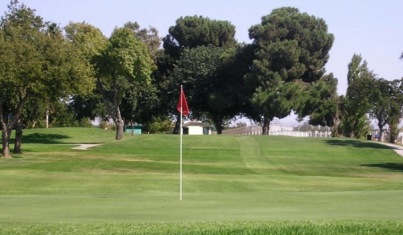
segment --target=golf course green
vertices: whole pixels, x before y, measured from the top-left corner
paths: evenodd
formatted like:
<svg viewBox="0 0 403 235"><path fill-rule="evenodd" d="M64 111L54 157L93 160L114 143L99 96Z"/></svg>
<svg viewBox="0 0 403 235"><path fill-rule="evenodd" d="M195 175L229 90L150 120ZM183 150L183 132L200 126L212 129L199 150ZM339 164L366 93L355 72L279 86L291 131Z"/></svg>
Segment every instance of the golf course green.
<svg viewBox="0 0 403 235"><path fill-rule="evenodd" d="M23 140L23 154L15 155L10 159L0 158L0 234L217 234L403 234L403 158L387 146L375 142L350 139L324 138L301 138L277 136L236 136L222 135L200 136L183 136L183 200L179 201L179 135L127 135L122 141L113 141L114 132L93 128L55 128L25 130ZM81 144L101 144L84 150L72 149Z"/></svg>

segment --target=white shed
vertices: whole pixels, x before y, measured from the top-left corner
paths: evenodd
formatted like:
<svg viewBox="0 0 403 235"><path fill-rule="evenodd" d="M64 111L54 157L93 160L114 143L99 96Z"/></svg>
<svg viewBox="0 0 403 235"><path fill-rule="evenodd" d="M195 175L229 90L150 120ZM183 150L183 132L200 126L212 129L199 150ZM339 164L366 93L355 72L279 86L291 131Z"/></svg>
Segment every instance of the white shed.
<svg viewBox="0 0 403 235"><path fill-rule="evenodd" d="M207 125L199 121L188 121L183 124L183 132L184 134L193 135L211 135L211 128Z"/></svg>

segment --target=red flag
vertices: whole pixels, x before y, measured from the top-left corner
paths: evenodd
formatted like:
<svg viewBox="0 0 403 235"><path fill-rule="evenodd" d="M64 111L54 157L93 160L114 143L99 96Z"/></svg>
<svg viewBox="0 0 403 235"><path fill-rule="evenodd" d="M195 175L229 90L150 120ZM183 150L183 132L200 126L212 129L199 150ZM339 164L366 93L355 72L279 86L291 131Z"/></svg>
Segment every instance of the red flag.
<svg viewBox="0 0 403 235"><path fill-rule="evenodd" d="M189 114L189 110L185 95L183 89L181 85L181 90L179 100L177 106L177 110L183 114L181 115L188 116Z"/></svg>

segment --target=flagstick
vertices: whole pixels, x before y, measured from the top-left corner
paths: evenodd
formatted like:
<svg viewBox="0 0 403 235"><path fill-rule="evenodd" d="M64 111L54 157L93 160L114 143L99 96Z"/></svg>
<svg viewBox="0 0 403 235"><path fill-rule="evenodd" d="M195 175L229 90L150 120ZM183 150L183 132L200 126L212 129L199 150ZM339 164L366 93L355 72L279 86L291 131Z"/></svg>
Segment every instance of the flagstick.
<svg viewBox="0 0 403 235"><path fill-rule="evenodd" d="M182 139L183 135L182 118L183 111L182 102L182 98L180 98L180 130L180 202L182 199ZM181 87L181 94L182 92L182 85Z"/></svg>

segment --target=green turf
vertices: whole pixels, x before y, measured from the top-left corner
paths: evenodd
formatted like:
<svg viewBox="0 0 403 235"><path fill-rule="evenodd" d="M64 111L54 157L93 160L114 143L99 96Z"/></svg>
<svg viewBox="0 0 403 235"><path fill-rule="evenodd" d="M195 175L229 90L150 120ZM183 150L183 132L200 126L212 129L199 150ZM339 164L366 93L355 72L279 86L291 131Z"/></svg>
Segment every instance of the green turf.
<svg viewBox="0 0 403 235"><path fill-rule="evenodd" d="M217 223L230 224L240 220L248 224L270 221L285 228L303 226L304 221L335 221L334 227L329 226L336 233L343 233L336 229L344 223L336 221L347 221L346 226L371 228L370 224L378 224L380 228L392 226L402 232L403 210L403 158L388 147L372 142L343 139L322 139L269 136L183 136L184 190L183 201L179 201L179 137L175 135L147 135L127 136L121 141L113 141L114 133L94 128L57 128L52 129L27 130L24 134L23 154L11 159L0 159L0 224L3 229L13 229L14 225L22 229L36 227L40 232L41 224L84 224L96 230L96 224L130 224L130 229L147 224L175 224L175 228L184 223L196 226L200 223ZM72 150L78 143L100 143L103 145L87 150ZM280 221L296 221L286 226ZM67 234L71 225L66 225L63 233ZM312 222L317 228L319 222Z"/></svg>
<svg viewBox="0 0 403 235"><path fill-rule="evenodd" d="M36 224L7 224L0 227L1 234L28 234L32 235L53 234L106 234L144 234L151 235L155 234L174 235L180 234L203 235L235 235L239 234L246 235L259 235L276 234L280 235L321 234L363 234L374 235L397 234L402 234L403 230L403 225L392 222L369 222L335 221L301 221L303 222L294 221L272 222L274 221L243 222L238 221L234 222L209 222L187 223L178 223L174 224L170 223L154 224L134 224L122 223L116 224L112 223L102 224L54 224L48 225Z"/></svg>

